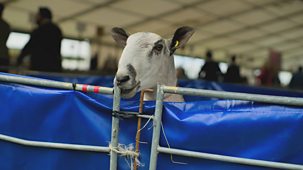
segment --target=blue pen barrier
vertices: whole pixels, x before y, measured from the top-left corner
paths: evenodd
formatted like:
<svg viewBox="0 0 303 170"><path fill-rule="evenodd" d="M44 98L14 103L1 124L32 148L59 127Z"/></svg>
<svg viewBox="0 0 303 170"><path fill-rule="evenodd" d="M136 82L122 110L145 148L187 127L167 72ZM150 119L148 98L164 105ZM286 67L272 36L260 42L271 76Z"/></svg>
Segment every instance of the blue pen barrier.
<svg viewBox="0 0 303 170"><path fill-rule="evenodd" d="M171 147L224 155L298 164L303 164L303 108L289 106L265 104L254 102L234 100L217 100L188 101L184 103L164 102L163 123L166 136ZM112 101L112 96L81 92L70 90L61 90L49 88L45 88L0 82L0 134L30 140L63 143L104 146L108 146L110 141ZM64 170L68 169L79 170L109 169L109 155L102 153L42 148L23 146L0 140L0 169L6 170L25 169L35 170L48 169ZM186 163L184 164L172 163L170 155L160 154L158 160L158 169L209 169L239 170L244 169L252 170L265 168L247 166L221 162L173 156L174 161ZM134 118L120 120L119 143L127 145L135 143L136 125L138 121ZM147 142L140 145L140 162L145 165L138 169L148 169L152 132L152 120L141 132L141 142ZM121 111L138 111L139 101L135 99L121 101ZM131 160L126 157L119 156L118 163L118 169L130 169ZM155 102L145 102L144 109L144 114L154 114ZM160 146L168 146L162 132L161 134ZM143 124L148 121L144 119Z"/></svg>

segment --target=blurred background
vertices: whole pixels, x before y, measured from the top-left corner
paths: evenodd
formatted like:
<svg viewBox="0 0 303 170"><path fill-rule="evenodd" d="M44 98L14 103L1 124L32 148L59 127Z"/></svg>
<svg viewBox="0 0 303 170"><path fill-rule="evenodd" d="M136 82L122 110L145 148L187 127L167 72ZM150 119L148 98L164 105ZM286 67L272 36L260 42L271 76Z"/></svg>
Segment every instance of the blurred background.
<svg viewBox="0 0 303 170"><path fill-rule="evenodd" d="M61 44L61 52L63 73L98 75L114 75L122 49L116 45L110 34L111 27L124 27L130 33L141 31L147 31L154 32L166 38L170 38L178 27L186 25L195 28L195 33L188 43L185 48L176 51L175 60L176 67L180 70L177 75L183 79L192 79L203 78L199 73L206 60L206 53L211 51L213 60L218 62L221 72L217 81L225 82L224 75L230 66L232 56L236 57L236 63L240 70L241 80L230 83L237 83L278 87L293 87L289 85L293 77L293 73L300 73L299 67L303 65L303 0L297 0L11 0L10 0L0 0L5 6L3 13L3 18L10 26L11 30L6 44L9 50L10 63L8 72L16 73L17 58L21 51L29 40L32 30L36 28L35 15L41 6L48 7L52 12L52 20L61 28L63 36ZM271 79L280 79L276 82L262 83L262 77L269 72L273 72ZM26 57L21 66L25 70L29 67ZM299 84L294 88L301 89Z"/></svg>

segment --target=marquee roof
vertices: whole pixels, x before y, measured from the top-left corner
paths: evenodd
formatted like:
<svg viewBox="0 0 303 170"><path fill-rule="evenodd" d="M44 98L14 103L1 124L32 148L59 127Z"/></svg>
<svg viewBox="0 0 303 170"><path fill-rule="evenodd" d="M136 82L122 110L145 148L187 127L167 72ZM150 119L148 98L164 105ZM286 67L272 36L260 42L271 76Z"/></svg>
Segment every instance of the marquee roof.
<svg viewBox="0 0 303 170"><path fill-rule="evenodd" d="M300 64L303 65L303 0L13 0L0 0L1 1L7 3L7 8L4 14L4 18L9 21L12 27L17 30L30 31L34 26L29 22L39 6L48 6L53 10L54 16L54 21L58 23L66 36L90 38L95 37L97 27L101 27L105 30L101 40L107 44L115 44L109 33L112 27L117 26L125 28L128 32L147 31L155 32L166 37L170 37L176 28L180 26L186 25L194 27L196 31L186 48L177 52L193 56L203 57L206 49L212 49L215 55L215 59L223 61L228 61L231 54L237 54L241 65L254 68L261 66L268 55L269 48L282 52L284 62L283 69L291 70ZM77 28L82 27L84 31L80 33Z"/></svg>

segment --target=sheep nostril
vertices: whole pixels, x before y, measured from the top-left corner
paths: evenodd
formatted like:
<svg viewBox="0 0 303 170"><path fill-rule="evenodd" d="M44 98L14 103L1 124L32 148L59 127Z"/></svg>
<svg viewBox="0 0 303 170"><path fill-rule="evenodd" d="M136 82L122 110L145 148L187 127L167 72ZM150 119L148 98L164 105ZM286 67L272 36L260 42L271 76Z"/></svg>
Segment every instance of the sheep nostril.
<svg viewBox="0 0 303 170"><path fill-rule="evenodd" d="M116 77L117 84L121 84L126 82L131 79L130 78L127 74L127 76L122 76Z"/></svg>

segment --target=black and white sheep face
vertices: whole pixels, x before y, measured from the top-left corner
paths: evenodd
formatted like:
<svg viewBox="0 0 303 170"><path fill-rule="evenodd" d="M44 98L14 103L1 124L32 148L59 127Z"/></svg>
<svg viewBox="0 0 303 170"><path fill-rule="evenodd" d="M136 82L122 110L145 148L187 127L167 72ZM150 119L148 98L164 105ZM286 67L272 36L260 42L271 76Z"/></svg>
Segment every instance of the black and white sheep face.
<svg viewBox="0 0 303 170"><path fill-rule="evenodd" d="M140 32L133 34L129 36L123 29L119 28L113 28L112 33L114 38L118 44L124 47L119 63L114 83L121 89L121 93L122 97L126 98L130 98L134 96L136 92L143 89L154 88L158 83L165 84L170 81L176 81L174 63L173 57L172 55L175 50L176 49L184 45L185 43L193 33L192 29L188 27L181 27L182 29L176 32L173 38L169 40L164 39L160 36L154 33L146 32Z"/></svg>

